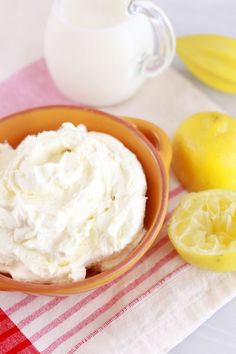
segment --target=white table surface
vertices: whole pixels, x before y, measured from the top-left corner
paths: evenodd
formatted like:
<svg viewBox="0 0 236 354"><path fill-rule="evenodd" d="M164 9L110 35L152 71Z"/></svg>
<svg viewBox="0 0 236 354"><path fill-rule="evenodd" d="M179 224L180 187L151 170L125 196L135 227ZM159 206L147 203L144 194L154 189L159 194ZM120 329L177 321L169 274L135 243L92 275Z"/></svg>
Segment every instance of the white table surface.
<svg viewBox="0 0 236 354"><path fill-rule="evenodd" d="M33 61L43 56L43 33L49 10L51 6L52 0L0 0L0 80L6 79L12 74ZM196 33L214 33L232 36L236 37L236 0L199 0L195 1L185 0L158 0L157 3L165 10L172 22L177 36ZM171 351L171 354L223 354L236 354L236 299L234 299L215 314L211 319L206 322L196 331ZM203 85L185 71L183 66L178 59L175 59L173 66L195 85L227 112L236 117L236 95L227 95L213 90Z"/></svg>

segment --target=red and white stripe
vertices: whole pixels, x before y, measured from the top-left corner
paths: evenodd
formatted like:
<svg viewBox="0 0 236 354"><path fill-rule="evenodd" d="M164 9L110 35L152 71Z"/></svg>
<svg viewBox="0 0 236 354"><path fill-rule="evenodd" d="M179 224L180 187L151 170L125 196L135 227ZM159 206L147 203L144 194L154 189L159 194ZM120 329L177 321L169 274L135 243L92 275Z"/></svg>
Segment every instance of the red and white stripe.
<svg viewBox="0 0 236 354"><path fill-rule="evenodd" d="M3 310L0 309L0 353L2 354L9 353L7 354L25 353L34 354L39 353L30 341L24 335L14 323Z"/></svg>

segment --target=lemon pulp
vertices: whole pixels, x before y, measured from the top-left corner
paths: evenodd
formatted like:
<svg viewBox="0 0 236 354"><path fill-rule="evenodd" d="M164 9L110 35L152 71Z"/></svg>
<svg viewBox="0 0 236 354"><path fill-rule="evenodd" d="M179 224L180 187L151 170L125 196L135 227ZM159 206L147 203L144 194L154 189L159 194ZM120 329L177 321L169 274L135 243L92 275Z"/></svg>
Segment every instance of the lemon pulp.
<svg viewBox="0 0 236 354"><path fill-rule="evenodd" d="M231 271L236 270L236 192L227 190L211 190L201 192L188 194L183 197L179 205L171 217L168 227L168 233L171 241L178 252L187 262L210 270L219 271Z"/></svg>

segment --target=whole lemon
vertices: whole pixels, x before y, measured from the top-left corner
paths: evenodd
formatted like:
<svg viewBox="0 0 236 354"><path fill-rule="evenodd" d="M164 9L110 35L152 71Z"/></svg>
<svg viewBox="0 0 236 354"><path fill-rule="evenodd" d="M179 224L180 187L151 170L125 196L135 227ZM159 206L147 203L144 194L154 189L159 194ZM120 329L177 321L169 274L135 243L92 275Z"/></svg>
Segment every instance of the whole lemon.
<svg viewBox="0 0 236 354"><path fill-rule="evenodd" d="M173 169L177 177L186 189L190 191L199 191L207 189L216 189L218 188L236 190L236 120L229 116L222 113L214 112L203 112L194 115L183 122L176 132L173 143Z"/></svg>

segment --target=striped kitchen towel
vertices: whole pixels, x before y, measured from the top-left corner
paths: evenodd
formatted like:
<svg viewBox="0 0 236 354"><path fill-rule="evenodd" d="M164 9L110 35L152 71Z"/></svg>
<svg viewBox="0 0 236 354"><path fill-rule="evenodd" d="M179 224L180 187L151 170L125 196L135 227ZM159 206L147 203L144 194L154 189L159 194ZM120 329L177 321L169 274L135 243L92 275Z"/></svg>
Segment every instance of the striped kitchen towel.
<svg viewBox="0 0 236 354"><path fill-rule="evenodd" d="M166 230L166 224L173 210L185 192L173 176L171 176L169 202L169 207L163 227L156 242L135 267L113 282L85 294L66 297L57 297L37 296L30 294L0 292L0 353L71 353L144 353L165 353L194 330L220 307L236 294L236 274L230 273L218 274L201 270L186 264L176 253L169 241ZM203 110L220 110L216 106L174 71L171 69L163 75L146 83L141 91L130 100L118 106L106 110L114 114L144 118L158 124L171 136L181 121L191 114ZM74 104L58 92L50 78L43 60L38 60L0 85L0 118L11 113L31 107L55 104Z"/></svg>

